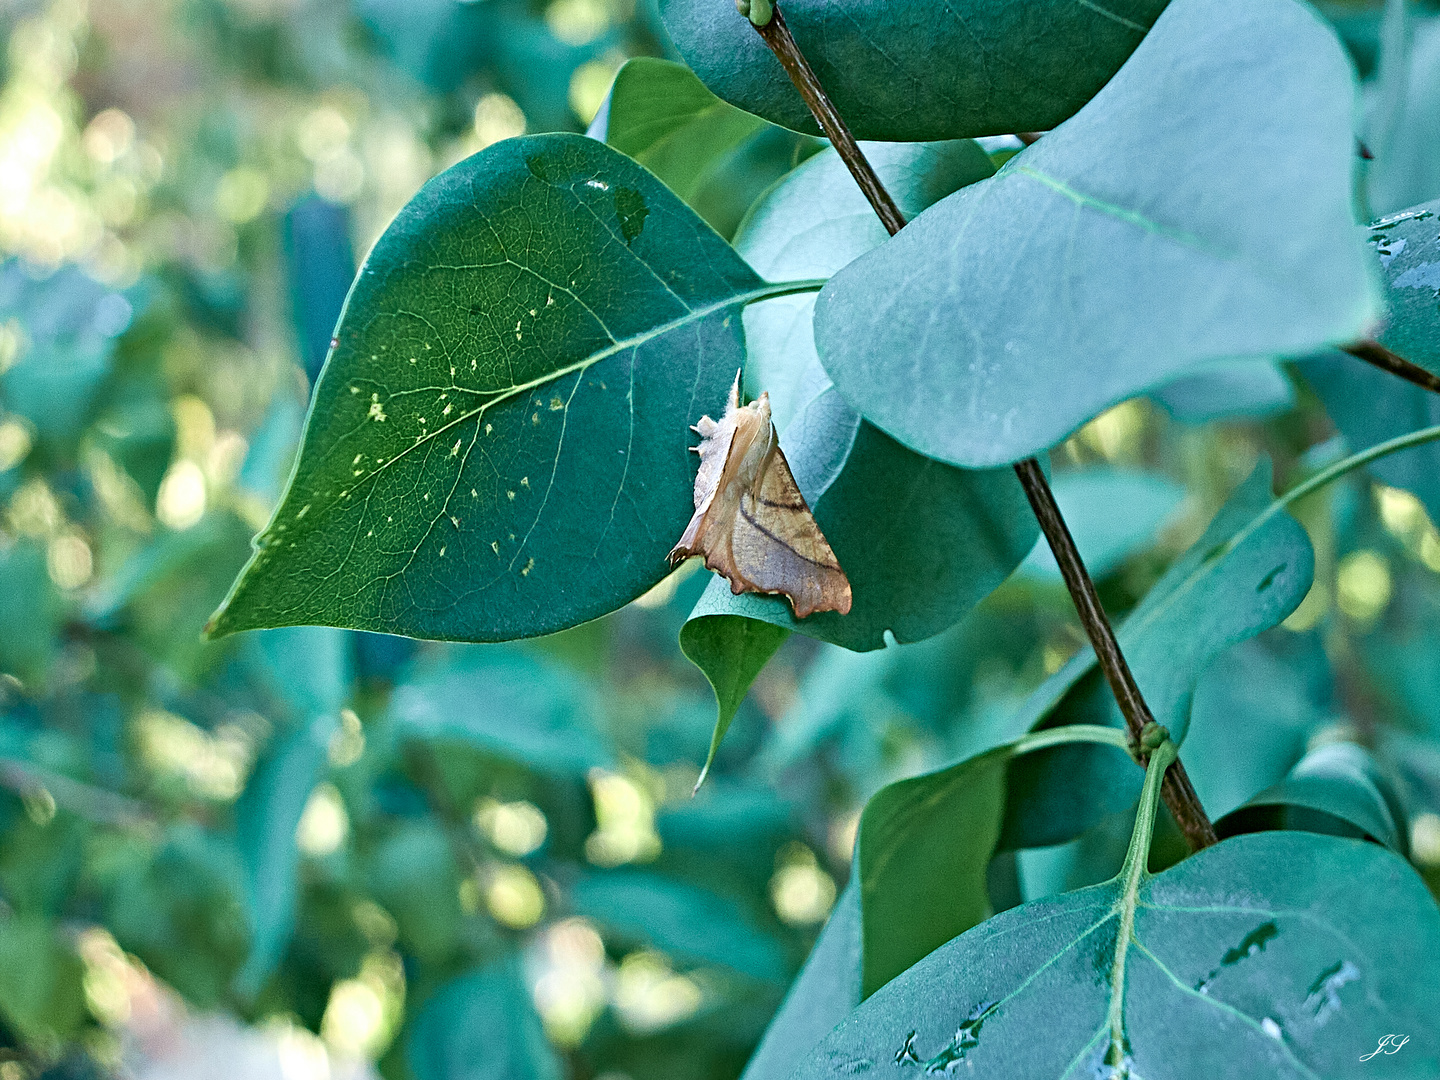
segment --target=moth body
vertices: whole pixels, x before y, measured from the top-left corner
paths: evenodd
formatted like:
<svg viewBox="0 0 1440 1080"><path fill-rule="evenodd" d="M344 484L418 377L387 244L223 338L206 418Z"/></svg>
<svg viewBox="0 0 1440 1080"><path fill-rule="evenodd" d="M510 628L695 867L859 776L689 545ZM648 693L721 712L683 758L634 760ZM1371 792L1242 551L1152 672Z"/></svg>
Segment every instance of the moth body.
<svg viewBox="0 0 1440 1080"><path fill-rule="evenodd" d="M850 584L797 486L775 432L767 393L744 407L739 404L740 377L738 373L723 417L717 421L705 416L692 428L703 438L697 449L701 459L694 490L694 514L670 556L672 564L690 555L703 555L706 566L728 578L733 593L751 592L787 596L798 619L824 609L848 614L852 601Z"/></svg>

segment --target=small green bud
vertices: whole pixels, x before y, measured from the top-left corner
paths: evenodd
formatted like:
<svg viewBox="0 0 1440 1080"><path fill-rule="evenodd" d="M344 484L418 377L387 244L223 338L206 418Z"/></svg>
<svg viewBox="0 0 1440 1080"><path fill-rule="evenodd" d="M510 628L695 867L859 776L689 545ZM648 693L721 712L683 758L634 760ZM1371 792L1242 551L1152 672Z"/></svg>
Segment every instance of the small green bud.
<svg viewBox="0 0 1440 1080"><path fill-rule="evenodd" d="M743 2L745 6L742 11L756 27L762 27L768 24L772 19L774 10L771 0L737 0L737 7Z"/></svg>
<svg viewBox="0 0 1440 1080"><path fill-rule="evenodd" d="M1157 749L1171 738L1167 728L1154 721L1146 723L1141 733L1140 744L1144 751L1148 753Z"/></svg>

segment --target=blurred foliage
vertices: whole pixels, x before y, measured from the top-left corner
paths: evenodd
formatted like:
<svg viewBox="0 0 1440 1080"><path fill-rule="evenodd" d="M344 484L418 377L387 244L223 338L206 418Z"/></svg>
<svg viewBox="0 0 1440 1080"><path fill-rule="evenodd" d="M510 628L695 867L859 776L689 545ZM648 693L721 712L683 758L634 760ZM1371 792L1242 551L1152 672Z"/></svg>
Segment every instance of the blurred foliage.
<svg viewBox="0 0 1440 1080"><path fill-rule="evenodd" d="M792 636L757 677L697 798L690 795L710 742L715 699L675 642L707 579L685 566L636 603L603 619L522 646L460 647L341 631L263 631L208 643L199 636L280 494L327 341L360 254L426 178L480 148L520 132L585 129L626 57L672 55L651 2L630 0L5 0L0 127L0 863L0 1080L109 1074L157 1052L146 1033L173 990L197 1014L230 1013L257 1027L290 1078L340 1076L373 1061L385 1077L727 1078L740 1074L848 876L861 806L880 787L994 745L1028 694L1065 665L1084 639L1052 567L1038 553L959 625L934 639L863 655ZM1401 848L1440 889L1440 536L1420 499L1424 498L1357 473L1294 507L1316 547L1315 586L1284 624L1220 654L1196 687L1185 760L1213 815L1236 810L1235 829L1303 785L1313 812ZM1346 450L1302 366L1208 375L1106 412L1052 454L1057 483L1112 615L1128 613L1267 454L1283 490ZM1129 827L1109 818L1067 845L998 856L989 896L995 909L1114 873ZM1376 4L1325 4L1366 73L1383 66ZM1370 804L1328 805L1325 746L1356 743ZM803 155L791 144L727 161L730 189L754 193ZM740 211L716 201L710 211L728 232Z"/></svg>

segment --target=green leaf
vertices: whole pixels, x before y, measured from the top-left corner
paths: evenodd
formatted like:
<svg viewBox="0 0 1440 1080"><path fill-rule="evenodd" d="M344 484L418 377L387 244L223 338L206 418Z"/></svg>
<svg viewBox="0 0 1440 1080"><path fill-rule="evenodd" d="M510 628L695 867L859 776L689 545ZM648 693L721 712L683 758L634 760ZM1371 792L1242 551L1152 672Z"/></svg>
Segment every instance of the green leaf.
<svg viewBox="0 0 1440 1080"><path fill-rule="evenodd" d="M760 980L782 981L786 973L778 942L755 926L733 901L701 888L645 871L623 870L587 877L574 885L570 899L577 912L591 917L624 938L648 944L663 951L695 961L723 965Z"/></svg>
<svg viewBox="0 0 1440 1080"><path fill-rule="evenodd" d="M1440 962L1440 912L1411 868L1376 844L1298 833L1264 833L1225 841L1154 877L1144 876L1130 896L1122 879L1005 911L941 948L869 999L822 1043L794 1077L889 1076L909 1078L943 1072L949 1062L975 1078L1138 1077L1278 1078L1424 1076L1440 1068L1440 1036L1429 1019L1440 1006L1440 989L1425 974ZM1387 1032L1409 1033L1412 1040L1395 1055L1360 1061ZM1110 1061L1112 1019L1124 1040ZM1404 927L1404 947L1397 950L1396 927ZM1134 929L1121 931L1128 911Z"/></svg>
<svg viewBox="0 0 1440 1080"><path fill-rule="evenodd" d="M1183 423L1198 424L1221 418L1270 416L1290 409L1295 403L1295 390L1278 364L1272 360L1242 359L1215 361L1205 364L1151 392L1150 396L1173 417Z"/></svg>
<svg viewBox="0 0 1440 1080"><path fill-rule="evenodd" d="M691 617L682 627L679 640L682 651L705 675L715 694L718 712L706 760L696 783L697 790L704 781L726 732L756 677L791 633L788 628L745 616L719 614L700 618Z"/></svg>
<svg viewBox="0 0 1440 1080"><path fill-rule="evenodd" d="M1278 630L1228 649L1205 669L1196 685L1182 756L1200 801L1214 821L1240 806L1254 794L1283 779L1293 765L1303 756L1307 737L1328 720L1333 680L1318 634L1297 635Z"/></svg>
<svg viewBox="0 0 1440 1080"><path fill-rule="evenodd" d="M886 786L869 801L862 815L857 842L863 929L862 994L865 998L945 942L992 915L986 877L1004 822L1008 773L1013 758L1049 744L1079 742L1125 764L1133 773L1135 764L1123 750L1124 735L1107 729L1074 727L1038 733L988 751L953 766Z"/></svg>
<svg viewBox="0 0 1440 1080"><path fill-rule="evenodd" d="M1164 5L1164 0L1112 0L1104 5L1025 0L1003 4L898 0L879 5L850 0L791 0L782 7L789 27L838 109L859 138L913 141L1049 129L1069 116L1099 90L1135 48ZM679 52L711 89L731 103L795 130L817 133L819 129L781 67L749 23L728 5L704 0L660 0L661 16Z"/></svg>
<svg viewBox="0 0 1440 1080"><path fill-rule="evenodd" d="M694 466L689 427L705 413L718 415L743 357L739 311L746 302L797 288L764 285L733 251L654 177L612 149L582 136L548 135L499 142L430 181L380 238L356 281L313 402L302 451L284 499L210 631L216 635L259 626L323 624L433 638L500 640L548 633L597 617L641 595L667 573L666 555L692 512Z"/></svg>
<svg viewBox="0 0 1440 1080"><path fill-rule="evenodd" d="M1440 216L1440 198L1376 222L1370 226L1369 238L1379 257L1386 287L1387 324L1379 340L1389 348L1415 363L1440 372Z"/></svg>
<svg viewBox="0 0 1440 1080"><path fill-rule="evenodd" d="M1408 821L1394 787L1368 752L1353 743L1329 743L1310 752L1291 771L1289 775L1216 822L1217 833L1223 837L1271 829L1295 829L1369 839L1388 847L1404 857L1408 855Z"/></svg>
<svg viewBox="0 0 1440 1080"><path fill-rule="evenodd" d="M560 1080L566 1073L544 1032L525 985L518 962L511 958L451 980L427 999L413 1022L406 1044L406 1061L416 1080Z"/></svg>
<svg viewBox="0 0 1440 1080"><path fill-rule="evenodd" d="M816 340L826 369L845 398L869 420L918 452L961 465L982 467L1020 460L1054 444L1103 409L1208 361L1230 357L1296 354L1363 336L1379 314L1375 280L1351 213L1355 77L1334 33L1296 0L1174 0L1123 69L1079 114L1009 161L994 178L967 187L933 207L889 242L835 275L816 303ZM1251 167L1255 145L1267 147L1266 168Z"/></svg>
<svg viewBox="0 0 1440 1080"><path fill-rule="evenodd" d="M13 674L26 684L37 685L43 681L64 615L65 604L49 576L45 551L33 542L21 541L0 550L0 670Z"/></svg>
<svg viewBox="0 0 1440 1080"><path fill-rule="evenodd" d="M755 199L807 152L820 145L817 141L786 131L720 100L684 65L649 57L635 57L621 68L611 89L603 140L650 170L723 235L731 234Z"/></svg>
<svg viewBox="0 0 1440 1080"><path fill-rule="evenodd" d="M527 765L543 773L583 776L591 767L611 765L613 754L600 734L601 706L586 681L567 668L512 650L487 650L458 656L453 663L432 666L394 689L390 715L402 733L412 738L461 740L492 754Z"/></svg>
<svg viewBox="0 0 1440 1080"><path fill-rule="evenodd" d="M79 959L71 949L62 944L54 925L38 916L8 914L0 923L0 1017L23 1039L45 1043L77 1033L86 1018L83 984L84 971Z"/></svg>
<svg viewBox="0 0 1440 1080"><path fill-rule="evenodd" d="M236 979L236 991L246 998L253 998L282 958L294 929L298 902L298 853L295 832L312 791L326 771L328 744L338 724L335 714L317 716L278 742L261 761L236 806L236 843L244 877L246 905L250 923L250 952Z"/></svg>
<svg viewBox="0 0 1440 1080"><path fill-rule="evenodd" d="M1230 497L1198 541L1170 567L1116 633L1122 648L1156 720L1167 727L1178 744L1186 734L1195 681L1212 660L1225 649L1277 624L1299 605L1313 581L1314 556L1306 531L1271 500L1271 465L1266 459ZM1012 790L1001 849L1045 846L1069 840L1108 813L1127 809L1138 793L1141 779L1135 767L1099 748L1076 745L1036 752L1017 762L1010 779ZM1088 646L1038 689L1014 719L1015 730L1082 723L1124 725Z"/></svg>
<svg viewBox="0 0 1440 1080"><path fill-rule="evenodd" d="M1123 734L1095 728L1039 733L984 752L947 768L889 785L874 796L864 810L858 832L855 867L851 880L747 1069L745 1080L785 1080L813 1045L872 992L948 940L991 916L986 877L1003 817L1007 767L1015 756L1049 744L1076 739L1124 744Z"/></svg>

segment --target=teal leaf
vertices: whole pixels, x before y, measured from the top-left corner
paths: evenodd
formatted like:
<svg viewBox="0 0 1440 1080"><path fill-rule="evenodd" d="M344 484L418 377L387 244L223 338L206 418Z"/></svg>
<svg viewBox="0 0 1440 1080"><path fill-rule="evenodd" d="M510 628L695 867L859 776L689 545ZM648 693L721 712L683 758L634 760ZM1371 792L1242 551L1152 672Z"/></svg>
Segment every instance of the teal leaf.
<svg viewBox="0 0 1440 1080"><path fill-rule="evenodd" d="M328 744L338 724L334 713L314 717L279 741L262 759L236 806L236 843L243 873L246 907L250 925L250 952L236 979L237 993L252 1000L283 955L294 929L298 900L299 853L295 834L310 794L326 772Z"/></svg>
<svg viewBox="0 0 1440 1080"><path fill-rule="evenodd" d="M861 938L859 892L854 877L843 890L814 947L742 1074L741 1080L787 1080L809 1051L861 1002Z"/></svg>
<svg viewBox="0 0 1440 1080"><path fill-rule="evenodd" d="M591 876L575 884L570 899L577 912L592 918L623 939L643 943L694 962L723 965L762 981L782 981L787 973L778 941L759 929L735 902L700 887L641 870L623 870Z"/></svg>
<svg viewBox="0 0 1440 1080"><path fill-rule="evenodd" d="M666 556L692 512L694 465L689 427L704 413L718 415L743 357L739 311L747 302L798 287L765 285L723 241L648 172L604 144L578 136L546 135L499 142L431 180L385 231L356 280L315 396L301 454L283 501L210 629L216 635L259 626L322 624L432 638L500 640L548 633L597 617L641 595L667 573Z"/></svg>
<svg viewBox="0 0 1440 1080"><path fill-rule="evenodd" d="M1401 859L1375 844L1301 833L1264 833L1227 840L1159 875L1117 880L1008 910L950 942L879 991L846 1019L794 1074L796 1079L864 1075L911 1079L955 1067L976 1078L1020 1080L1074 1076L1277 1078L1424 1076L1440 1069L1440 1035L1429 1019L1440 1007L1440 988L1424 974L1440 963L1440 912L1418 877ZM1411 1041L1395 1055L1359 1060L1388 1032L1408 1033Z"/></svg>
<svg viewBox="0 0 1440 1080"><path fill-rule="evenodd" d="M1201 424L1217 419L1239 417L1267 417L1290 409L1295 403L1295 390L1277 362L1261 359L1211 361L1153 391L1150 396L1175 419L1188 424Z"/></svg>
<svg viewBox="0 0 1440 1080"><path fill-rule="evenodd" d="M1184 488L1157 474L1105 467L1058 473L1052 479L1052 487L1057 503L1081 555L1093 578L1100 579L1117 569L1125 559L1152 542L1158 529L1175 513L1185 495ZM1047 543L1038 542L1022 565L1022 572L1057 582L1061 581L1060 570Z"/></svg>
<svg viewBox="0 0 1440 1080"><path fill-rule="evenodd" d="M726 732L755 679L768 661L790 635L789 628L739 615L718 614L709 617L688 619L680 631L680 646L686 657L704 673L715 694L718 712L705 763L696 784L697 790L704 781Z"/></svg>
<svg viewBox="0 0 1440 1080"><path fill-rule="evenodd" d="M77 438L101 401L101 393L110 377L118 337L129 327L134 311L131 299L97 282L72 265L37 280L17 258L0 264L0 318L17 321L25 339L0 376L0 397L7 411L28 419L38 437L64 446Z"/></svg>
<svg viewBox="0 0 1440 1080"><path fill-rule="evenodd" d="M1433 371L1440 371L1440 216L1440 198L1377 221L1370 226L1369 240L1379 258L1385 283L1386 324L1379 342L1408 359Z"/></svg>
<svg viewBox="0 0 1440 1080"><path fill-rule="evenodd" d="M412 1024L405 1047L405 1059L416 1080L562 1080L565 1070L545 1034L515 959L508 959L448 981L426 1000Z"/></svg>
<svg viewBox="0 0 1440 1080"><path fill-rule="evenodd" d="M1368 839L1388 847L1404 857L1408 855L1408 823L1401 801L1392 784L1369 753L1357 744L1340 742L1323 745L1307 754L1284 778L1215 823L1218 835L1227 836L1270 829L1295 829Z"/></svg>
<svg viewBox="0 0 1440 1080"><path fill-rule="evenodd" d="M1105 4L1026 0L1001 4L965 2L950 4L900 0L878 5L851 0L791 0L782 7L789 27L841 114L859 138L913 141L1049 129L1072 114L1103 86L1140 41L1163 7L1165 0L1110 0ZM685 60L715 93L738 106L796 130L818 133L818 127L782 68L747 21L727 5L701 0L661 0L660 9L667 31Z"/></svg>
<svg viewBox="0 0 1440 1080"><path fill-rule="evenodd" d="M746 217L735 239L736 249L757 272L771 281L829 277L857 258L884 243L889 236L837 153L828 149L803 163L767 192ZM798 294L751 304L743 313L747 350L745 388L751 398L769 392L774 422L782 433L808 400L821 392L829 380L818 364L812 329L814 294ZM972 139L920 144L866 142L860 147L907 220L960 188L992 176L995 169L988 155Z"/></svg>
<svg viewBox="0 0 1440 1080"><path fill-rule="evenodd" d="M252 634L248 643L267 690L287 708L293 718L303 721L318 716L335 717L349 701L351 689L351 634L328 627L289 627Z"/></svg>
<svg viewBox="0 0 1440 1080"><path fill-rule="evenodd" d="M719 99L684 65L649 57L638 57L627 62L617 74L610 95L603 140L647 168L723 235L732 235L745 212L762 192L792 168L795 162L821 145L818 141L778 128Z"/></svg>
<svg viewBox="0 0 1440 1080"><path fill-rule="evenodd" d="M1364 336L1379 315L1376 282L1352 215L1354 75L1331 29L1296 0L1174 0L1122 70L1080 113L1007 162L995 178L972 185L938 203L892 240L835 275L817 300L815 329L820 355L839 392L867 419L919 453L977 468L1020 460L1052 445L1105 408L1217 358L1296 354ZM1266 168L1252 168L1251 148L1267 146Z"/></svg>
<svg viewBox="0 0 1440 1080"><path fill-rule="evenodd" d="M495 755L553 775L584 775L590 768L612 764L612 754L601 734L602 707L585 680L568 668L512 650L483 650L457 656L453 663L432 665L395 688L389 714L401 733L414 739L462 741Z"/></svg>
<svg viewBox="0 0 1440 1080"><path fill-rule="evenodd" d="M1214 821L1245 803L1248 798L1281 780L1303 755L1308 736L1328 720L1333 677L1317 634L1293 635L1287 631L1276 631L1228 649L1204 670L1196 686L1181 756L1200 801Z"/></svg>
<svg viewBox="0 0 1440 1080"><path fill-rule="evenodd" d="M1118 639L1155 719L1167 727L1178 744L1185 738L1194 686L1201 672L1225 649L1279 623L1299 605L1313 583L1314 555L1306 531L1271 500L1271 465L1264 459L1248 479L1234 491L1198 541L1169 568L1117 631ZM1139 770L1098 747L1063 746L1031 754L1017 762L1009 777L1012 790L1001 849L1045 846L1069 840L1107 814L1131 806L1140 788ZM1098 671L1093 653L1087 647L1036 691L1013 720L1016 729L1090 723L1124 726L1117 707Z"/></svg>

